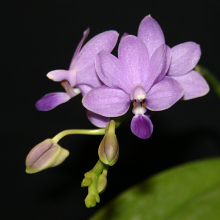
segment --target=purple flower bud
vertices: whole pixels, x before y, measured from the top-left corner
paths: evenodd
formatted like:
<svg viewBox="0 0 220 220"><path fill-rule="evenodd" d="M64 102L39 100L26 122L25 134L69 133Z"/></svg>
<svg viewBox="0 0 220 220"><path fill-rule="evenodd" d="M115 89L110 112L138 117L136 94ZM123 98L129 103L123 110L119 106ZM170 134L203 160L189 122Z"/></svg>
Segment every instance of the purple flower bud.
<svg viewBox="0 0 220 220"><path fill-rule="evenodd" d="M35 146L29 153L26 158L25 165L26 163L26 173L32 174L33 173L39 172L45 169L56 166L60 164L66 159L69 154L69 151L59 146L58 144L54 143L52 139L47 139Z"/></svg>
<svg viewBox="0 0 220 220"><path fill-rule="evenodd" d="M100 144L98 151L98 154L101 161L105 164L112 166L117 162L119 155L119 147L118 143L117 138L114 131L115 129L115 122L113 121L111 121L109 127L108 132L104 137Z"/></svg>

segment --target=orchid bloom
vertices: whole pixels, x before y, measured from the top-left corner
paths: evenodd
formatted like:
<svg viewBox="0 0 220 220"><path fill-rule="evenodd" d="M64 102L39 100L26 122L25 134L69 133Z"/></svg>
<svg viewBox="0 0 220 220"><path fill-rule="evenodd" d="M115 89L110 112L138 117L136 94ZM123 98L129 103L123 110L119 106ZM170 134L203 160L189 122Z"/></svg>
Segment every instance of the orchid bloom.
<svg viewBox="0 0 220 220"><path fill-rule="evenodd" d="M95 58L98 52L102 50L106 51L111 52L115 46L119 35L116 31L106 31L97 35L85 44L81 50L83 44L89 33L89 27L84 33L82 38L77 47L75 51L71 62L68 70L55 70L48 73L47 76L50 79L57 82L61 82L61 84L64 88L66 92L58 92L47 94L37 101L36 108L41 111L48 111L52 109L61 104L66 102L81 92L83 96L89 91L93 88L97 87L103 84L98 77L95 70ZM109 123L109 118L101 116L87 110L87 115L91 122L98 127L104 127Z"/></svg>
<svg viewBox="0 0 220 220"><path fill-rule="evenodd" d="M100 115L108 117L116 117L125 114L128 110L132 101L133 103L133 112L135 115L131 122L131 129L134 134L140 138L145 139L151 136L153 129L152 123L149 117L145 114L148 109L152 111L159 111L164 110L170 107L182 97L184 92L181 85L175 80L165 75L168 69L170 62L170 48L164 44L163 44L156 48L152 54L147 51L151 51L137 36L127 35L122 38L119 44L118 53L118 58L105 51L102 51L97 54L95 65L98 76L105 85L100 86L93 89L85 95L82 102L87 109Z"/></svg>
<svg viewBox="0 0 220 220"><path fill-rule="evenodd" d="M203 96L209 92L209 87L207 83L203 77L197 72L191 69L195 67L199 60L201 55L201 50L199 45L194 42L187 42L174 46L171 50L171 62L168 70L166 74L169 77L174 79L180 83L184 89L184 94L182 98L184 100L192 99L198 97ZM159 24L149 15L144 18L141 22L139 26L138 32L138 36L145 44L148 48L149 56L151 56L156 49L161 45L165 44L165 40L164 37L163 32Z"/></svg>

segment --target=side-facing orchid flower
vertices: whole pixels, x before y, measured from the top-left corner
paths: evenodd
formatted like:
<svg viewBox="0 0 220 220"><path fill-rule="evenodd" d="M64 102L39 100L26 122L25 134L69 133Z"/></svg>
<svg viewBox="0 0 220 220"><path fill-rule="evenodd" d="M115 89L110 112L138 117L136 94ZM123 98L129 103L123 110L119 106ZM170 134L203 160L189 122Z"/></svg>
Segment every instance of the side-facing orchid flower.
<svg viewBox="0 0 220 220"><path fill-rule="evenodd" d="M152 111L159 111L164 110L170 107L181 98L184 92L180 84L174 79L165 76L170 62L170 48L164 44L158 47L154 52L151 57L149 56L148 49L140 39L134 36L129 35L122 38L119 44L118 53L118 58L105 51L101 51L96 58L96 69L99 77L105 85L93 89L85 95L82 102L85 107L91 111L107 117L116 117L125 114L128 110L131 102L133 102L133 112L135 115L131 122L131 129L134 134L140 138L145 139L151 136L153 129L152 123L149 117L145 114L148 109ZM162 79L158 83L158 78Z"/></svg>
<svg viewBox="0 0 220 220"><path fill-rule="evenodd" d="M66 102L81 92L83 96L89 91L93 88L97 87L103 84L98 77L95 70L95 58L98 52L102 50L106 51L111 52L115 46L119 35L116 31L106 31L97 35L90 40L81 48L83 44L89 33L89 27L84 33L82 38L77 47L74 53L72 60L70 64L69 70L55 70L48 73L47 76L50 79L57 82L61 82L61 84L64 88L66 92L58 92L47 94L37 101L36 108L41 111L48 111L52 109L61 104ZM104 127L109 123L109 118L104 117L96 114L92 112L88 111L87 114L88 117L93 124L99 127Z"/></svg>
<svg viewBox="0 0 220 220"><path fill-rule="evenodd" d="M199 45L194 42L186 42L175 46L171 50L171 62L167 74L167 76L176 80L183 86L184 90L184 95L182 99L186 100L199 97L204 95L208 93L209 87L207 83L203 77L196 71L192 70L198 62L200 58L201 54L201 50ZM139 26L138 33L138 37L144 42L148 49L149 55L150 57L158 47L165 44L165 40L162 29L158 23L148 14L141 22Z"/></svg>

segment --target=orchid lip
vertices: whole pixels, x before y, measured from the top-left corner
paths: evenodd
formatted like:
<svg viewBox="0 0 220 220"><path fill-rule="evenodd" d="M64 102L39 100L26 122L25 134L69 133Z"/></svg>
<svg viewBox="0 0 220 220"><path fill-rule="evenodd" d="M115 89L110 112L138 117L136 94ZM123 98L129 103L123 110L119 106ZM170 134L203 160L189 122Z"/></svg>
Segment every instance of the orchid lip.
<svg viewBox="0 0 220 220"><path fill-rule="evenodd" d="M141 102L146 99L146 93L142 85L143 84L137 83L139 84L134 84L131 90L130 97L131 100L135 100L137 102Z"/></svg>

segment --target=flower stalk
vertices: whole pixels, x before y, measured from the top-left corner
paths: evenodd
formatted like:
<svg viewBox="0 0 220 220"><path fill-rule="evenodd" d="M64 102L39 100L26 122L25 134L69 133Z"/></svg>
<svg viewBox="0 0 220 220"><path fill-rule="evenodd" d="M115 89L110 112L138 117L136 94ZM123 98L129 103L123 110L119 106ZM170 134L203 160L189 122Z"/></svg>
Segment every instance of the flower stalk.
<svg viewBox="0 0 220 220"><path fill-rule="evenodd" d="M80 134L89 135L101 135L105 134L105 128L101 129L73 129L65 130L59 133L51 139L55 142L53 143L58 143L62 138L68 135Z"/></svg>
<svg viewBox="0 0 220 220"><path fill-rule="evenodd" d="M35 146L29 153L26 159L26 173L33 174L41 171L58 165L62 163L69 155L69 151L61 147L58 143L61 139L67 135L75 134L94 135L102 135L106 133L106 129L102 128L104 129L75 129L65 130L61 132L56 135L51 139L47 139L44 141Z"/></svg>

